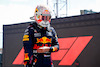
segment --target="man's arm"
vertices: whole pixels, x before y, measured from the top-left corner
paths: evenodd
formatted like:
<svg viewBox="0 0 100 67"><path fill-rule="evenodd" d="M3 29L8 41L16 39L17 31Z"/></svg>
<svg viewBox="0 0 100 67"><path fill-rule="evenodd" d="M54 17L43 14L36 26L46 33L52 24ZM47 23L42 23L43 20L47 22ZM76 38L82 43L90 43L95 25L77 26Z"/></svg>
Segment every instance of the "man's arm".
<svg viewBox="0 0 100 67"><path fill-rule="evenodd" d="M23 40L24 52L25 56L24 54L24 65L32 64L31 63L31 62L33 54L33 46L32 48L33 43L32 40L33 36L32 32L33 34L31 27L30 26L28 27L27 28L24 33Z"/></svg>
<svg viewBox="0 0 100 67"><path fill-rule="evenodd" d="M55 52L59 50L59 46L58 39L56 32L53 27L52 29L53 39L52 44L50 48L50 52Z"/></svg>

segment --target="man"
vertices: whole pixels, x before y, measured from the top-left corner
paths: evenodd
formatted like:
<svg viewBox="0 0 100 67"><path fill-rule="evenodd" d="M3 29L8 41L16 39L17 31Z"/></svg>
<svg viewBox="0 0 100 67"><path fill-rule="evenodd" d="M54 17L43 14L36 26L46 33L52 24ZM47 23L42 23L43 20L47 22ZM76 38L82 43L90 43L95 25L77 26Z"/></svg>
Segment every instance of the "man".
<svg viewBox="0 0 100 67"><path fill-rule="evenodd" d="M27 28L25 31L23 38L23 44L25 52L24 65L26 67L53 67L53 64L51 58L51 52L55 52L59 50L59 45L57 35L53 27L50 27L51 17L50 11L45 7L40 5L36 7L34 15L34 20L35 18L36 22L31 23Z"/></svg>

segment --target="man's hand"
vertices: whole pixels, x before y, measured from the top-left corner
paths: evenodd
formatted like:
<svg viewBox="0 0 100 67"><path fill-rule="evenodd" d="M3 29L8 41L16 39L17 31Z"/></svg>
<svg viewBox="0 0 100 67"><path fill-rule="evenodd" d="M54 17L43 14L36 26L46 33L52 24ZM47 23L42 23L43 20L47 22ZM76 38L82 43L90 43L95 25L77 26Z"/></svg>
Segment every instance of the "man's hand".
<svg viewBox="0 0 100 67"><path fill-rule="evenodd" d="M49 52L50 48L51 47L43 46L45 47L41 47L38 49L37 50L38 53L42 53Z"/></svg>

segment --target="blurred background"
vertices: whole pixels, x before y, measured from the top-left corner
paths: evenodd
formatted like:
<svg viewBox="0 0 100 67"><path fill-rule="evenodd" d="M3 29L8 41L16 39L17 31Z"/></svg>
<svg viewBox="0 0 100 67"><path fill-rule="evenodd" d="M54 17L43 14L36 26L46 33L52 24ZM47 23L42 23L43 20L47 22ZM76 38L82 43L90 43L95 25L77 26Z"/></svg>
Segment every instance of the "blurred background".
<svg viewBox="0 0 100 67"><path fill-rule="evenodd" d="M52 15L52 19L55 18L69 17L73 17L74 16L87 14L94 13L99 13L100 11L99 7L100 5L100 0L0 0L0 59L1 57L3 45L3 25L6 25L19 23L23 23L33 21L29 19L31 18L30 17L34 15L34 12L37 5L43 4L47 6L48 6L51 11ZM1 58L0 60L1 62Z"/></svg>
<svg viewBox="0 0 100 67"><path fill-rule="evenodd" d="M31 21L30 18L30 17L34 15L34 11L37 5L43 4L48 6L52 13L52 18L68 17L70 16L81 15L85 13L85 14L89 13L93 13L100 12L99 5L100 7L100 0L0 0L0 48L4 47L2 46L3 40L2 41L3 37L2 39L3 31L3 25L11 24L20 23Z"/></svg>

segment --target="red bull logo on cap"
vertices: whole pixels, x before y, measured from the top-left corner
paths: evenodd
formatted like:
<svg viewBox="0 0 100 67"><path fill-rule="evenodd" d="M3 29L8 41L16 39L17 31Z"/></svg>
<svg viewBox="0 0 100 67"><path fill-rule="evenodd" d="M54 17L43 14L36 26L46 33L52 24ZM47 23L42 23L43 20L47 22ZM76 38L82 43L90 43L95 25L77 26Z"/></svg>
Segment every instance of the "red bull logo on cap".
<svg viewBox="0 0 100 67"><path fill-rule="evenodd" d="M43 44L47 43L51 43L52 39L50 37L50 39L44 36L45 37L39 38L37 38L37 42L35 43L43 43Z"/></svg>

